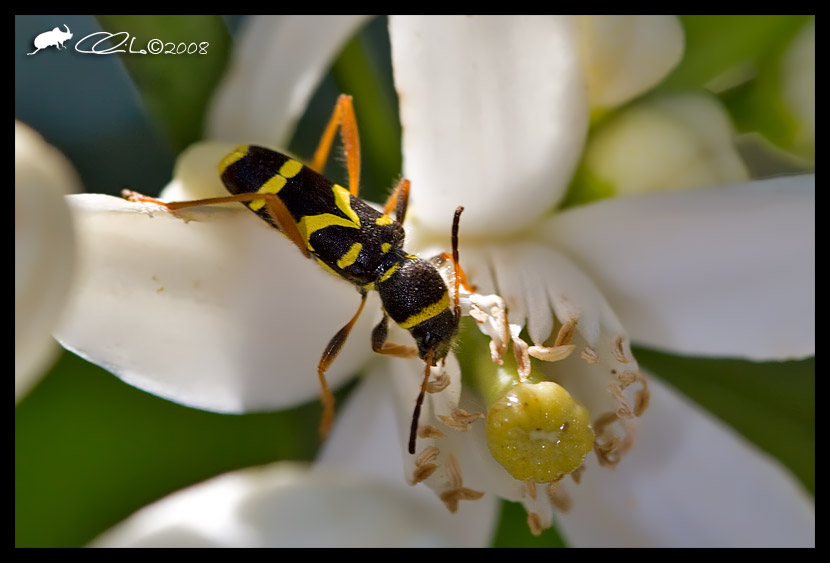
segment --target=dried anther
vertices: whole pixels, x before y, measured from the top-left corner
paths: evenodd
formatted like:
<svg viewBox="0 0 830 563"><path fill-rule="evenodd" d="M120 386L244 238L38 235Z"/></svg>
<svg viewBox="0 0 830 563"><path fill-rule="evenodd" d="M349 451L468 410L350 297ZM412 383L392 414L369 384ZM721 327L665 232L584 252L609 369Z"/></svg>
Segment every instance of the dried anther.
<svg viewBox="0 0 830 563"><path fill-rule="evenodd" d="M470 426L474 421L485 417L483 413L475 412L471 413L459 408L453 411L450 416L442 415L438 415L438 418L445 424L452 429L464 432L468 431Z"/></svg>
<svg viewBox="0 0 830 563"><path fill-rule="evenodd" d="M615 359L621 363L628 363L630 361L626 355L624 348L624 336L618 336L615 340L612 350Z"/></svg>
<svg viewBox="0 0 830 563"><path fill-rule="evenodd" d="M571 318L560 327L560 329L555 340L554 347L556 347L569 344L572 338L577 324L577 320Z"/></svg>
<svg viewBox="0 0 830 563"><path fill-rule="evenodd" d="M528 351L529 355L541 360L550 362L554 362L563 360L571 354L575 348L575 345L563 345L551 347L535 346L529 346Z"/></svg>
<svg viewBox="0 0 830 563"><path fill-rule="evenodd" d="M448 374L442 369L437 376L433 376L431 380L427 384L426 392L431 394L438 393L442 391L448 387L450 383L450 379Z"/></svg>
<svg viewBox="0 0 830 563"><path fill-rule="evenodd" d="M484 493L463 487L463 481L457 461L454 455L449 454L446 466L447 472L449 479L448 488L439 495L441 499L452 513L457 512L459 500L476 500L482 497Z"/></svg>
<svg viewBox="0 0 830 563"><path fill-rule="evenodd" d="M533 536L538 536L543 532L545 528L539 515L533 512L529 512L527 519L528 526Z"/></svg>
<svg viewBox="0 0 830 563"><path fill-rule="evenodd" d="M423 438L439 438L444 437L444 433L439 429L430 425L426 424L419 427L418 432L418 437Z"/></svg>
<svg viewBox="0 0 830 563"><path fill-rule="evenodd" d="M588 346L586 346L580 355L581 358L589 364L595 364L599 362L599 358L598 355L594 349Z"/></svg>
<svg viewBox="0 0 830 563"><path fill-rule="evenodd" d="M422 451L415 460L415 469L413 473L413 484L419 483L430 477L438 468L437 464L434 463L441 451L435 446L429 446Z"/></svg>
<svg viewBox="0 0 830 563"><path fill-rule="evenodd" d="M549 483L546 489L547 495L553 505L558 509L563 512L569 511L572 505L571 499L559 482Z"/></svg>

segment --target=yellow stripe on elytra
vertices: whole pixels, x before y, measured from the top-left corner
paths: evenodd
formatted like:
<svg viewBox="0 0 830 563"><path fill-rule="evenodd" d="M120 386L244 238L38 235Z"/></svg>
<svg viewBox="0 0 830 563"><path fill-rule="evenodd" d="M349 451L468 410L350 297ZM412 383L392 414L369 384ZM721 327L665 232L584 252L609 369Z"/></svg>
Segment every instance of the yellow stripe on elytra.
<svg viewBox="0 0 830 563"><path fill-rule="evenodd" d="M298 228L306 243L308 248L313 251L314 249L310 242L310 237L315 231L332 226L339 226L360 229L361 224L360 219L354 210L350 207L350 193L341 186L334 184L332 190L337 208L345 214L347 219L330 213L303 216L298 223Z"/></svg>
<svg viewBox="0 0 830 563"><path fill-rule="evenodd" d="M286 178L291 178L297 175L303 168L303 164L293 159L289 159L280 167L279 174Z"/></svg>
<svg viewBox="0 0 830 563"><path fill-rule="evenodd" d="M385 215L381 215L380 217L376 219L375 224L379 226L386 226L392 224L394 221L389 216Z"/></svg>
<svg viewBox="0 0 830 563"><path fill-rule="evenodd" d="M234 151L223 158L218 165L220 177L228 167L237 161L243 158L247 155L249 149L249 145L239 145Z"/></svg>
<svg viewBox="0 0 830 563"><path fill-rule="evenodd" d="M385 282L388 279L399 269L399 263L396 263L382 274L378 280L379 283Z"/></svg>
<svg viewBox="0 0 830 563"><path fill-rule="evenodd" d="M351 219L357 228L360 228L361 224L359 217L351 207L350 202L351 195L349 191L337 184L333 184L332 189L336 205L338 209Z"/></svg>
<svg viewBox="0 0 830 563"><path fill-rule="evenodd" d="M327 264L320 259L320 258L316 256L314 257L318 264L326 271L330 273L335 276L340 277L342 280L342 276Z"/></svg>
<svg viewBox="0 0 830 563"><path fill-rule="evenodd" d="M354 243L351 247L337 262L337 266L342 270L353 264L357 259L359 254L362 249L362 243Z"/></svg>
<svg viewBox="0 0 830 563"><path fill-rule="evenodd" d="M303 164L293 159L289 159L281 166L278 173L262 185L257 191L257 193L264 193L277 194L287 184L287 180L297 175L303 169ZM265 200L254 200L248 205L251 210L258 211L265 205Z"/></svg>
<svg viewBox="0 0 830 563"><path fill-rule="evenodd" d="M262 193L277 194L286 185L287 180L284 176L277 174L264 183L257 191L257 193ZM265 199L252 200L248 205L251 210L257 211L265 205Z"/></svg>
<svg viewBox="0 0 830 563"><path fill-rule="evenodd" d="M437 302L424 308L419 312L412 315L404 321L400 323L398 323L400 327L407 330L424 322L436 316L448 308L450 303L449 294L445 292L441 299Z"/></svg>
<svg viewBox="0 0 830 563"><path fill-rule="evenodd" d="M350 220L333 214L326 213L312 216L303 216L298 223L298 228L307 245L308 249L313 251L314 249L310 242L310 237L315 231L332 226L340 226L350 228L355 228L359 229L359 225L357 225Z"/></svg>

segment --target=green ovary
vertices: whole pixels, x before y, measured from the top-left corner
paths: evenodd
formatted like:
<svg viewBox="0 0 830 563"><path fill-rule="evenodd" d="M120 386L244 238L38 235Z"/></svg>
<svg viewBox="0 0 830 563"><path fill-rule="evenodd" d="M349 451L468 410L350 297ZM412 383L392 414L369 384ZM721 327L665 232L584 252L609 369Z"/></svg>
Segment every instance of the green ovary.
<svg viewBox="0 0 830 563"><path fill-rule="evenodd" d="M590 416L586 408L579 403L561 386L552 382L519 383L508 390L503 397L492 404L487 415L486 428L486 439L492 456L517 480L531 479L539 483L555 482L565 475L580 467L586 455L593 448L594 436L590 424Z"/></svg>

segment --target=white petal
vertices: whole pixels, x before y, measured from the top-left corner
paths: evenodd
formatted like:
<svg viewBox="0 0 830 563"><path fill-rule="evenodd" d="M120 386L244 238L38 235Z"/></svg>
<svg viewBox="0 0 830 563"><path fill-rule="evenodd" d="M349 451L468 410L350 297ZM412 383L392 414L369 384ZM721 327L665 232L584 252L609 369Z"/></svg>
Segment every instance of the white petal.
<svg viewBox="0 0 830 563"><path fill-rule="evenodd" d="M815 518L813 500L778 463L749 444L731 430L652 377L650 381L652 393L651 407L641 418L641 432L634 448L613 472L590 464L583 474L580 484L565 483L574 507L566 514L557 514L557 521L568 542L575 546L751 547L772 546L812 546L815 542Z"/></svg>
<svg viewBox="0 0 830 563"><path fill-rule="evenodd" d="M594 16L582 16L578 17L579 41L585 60L585 71L591 108L607 108L620 105L656 86L682 58L684 47L684 38L682 26L676 16L666 15L615 16L598 15Z"/></svg>
<svg viewBox="0 0 830 563"><path fill-rule="evenodd" d="M772 179L729 187L617 198L567 210L553 219L544 229L548 239L579 263L599 287L635 342L682 353L759 359L796 358L815 354L815 179L814 175Z"/></svg>
<svg viewBox="0 0 830 563"><path fill-rule="evenodd" d="M39 378L55 357L58 350L51 335L63 309L71 280L75 259L75 243L72 222L64 198L66 194L82 190L78 177L66 158L25 125L15 120L15 400L21 398Z"/></svg>
<svg viewBox="0 0 830 563"><path fill-rule="evenodd" d="M224 157L231 153L238 145L233 143L199 142L190 146L180 154L176 161L173 180L161 191L160 198L164 201L184 201L224 196L228 195L228 191L222 182L218 170L218 165ZM222 205L228 208L239 208L239 204L232 203Z"/></svg>
<svg viewBox="0 0 830 563"><path fill-rule="evenodd" d="M404 386L415 390L403 402L399 398L399 388L393 380L418 379L416 371L422 374L422 363L410 360L390 360L378 363L378 368L364 380L339 413L334 429L325 446L318 463L325 469L339 468L343 470L367 474L377 483L404 488L410 497L424 503L428 514L424 516L449 533L457 546L480 547L489 545L498 515L498 501L489 494L479 500L460 503L458 512L452 515L433 492L424 483L412 487L406 484L403 465L409 465L411 456L406 452L406 441L418 385Z"/></svg>
<svg viewBox="0 0 830 563"><path fill-rule="evenodd" d="M272 465L229 473L176 493L142 510L95 540L95 547L436 547L457 545L451 532L430 517L430 511L424 504L393 487L366 477L341 471L309 471L303 466L287 463Z"/></svg>
<svg viewBox="0 0 830 563"><path fill-rule="evenodd" d="M323 272L275 230L244 209L198 208L178 212L179 218L150 204L138 204L107 196L86 195L69 198L78 229L79 279L57 338L67 348L115 373L128 383L171 400L194 407L223 412L241 412L282 407L318 396L316 366L330 338L353 316L360 302L352 286ZM374 314L366 312L327 376L333 386L354 372L371 352L368 335ZM377 311L377 302L369 301L367 311Z"/></svg>
<svg viewBox="0 0 830 563"><path fill-rule="evenodd" d="M517 240L516 242L497 245L491 244L487 246L500 294L508 305L508 317L511 323L521 325L524 320L520 317L514 318L513 308L517 308L521 315L526 311L528 316L527 329L533 343L542 346L552 335L555 320L561 325L571 320L577 323L576 330L583 335L587 345L596 348L602 328L616 335L623 335L622 327L599 290L571 259L554 248L531 240Z"/></svg>
<svg viewBox="0 0 830 563"><path fill-rule="evenodd" d="M546 212L561 198L579 158L587 129L588 111L583 77L571 18L563 17L393 17L389 18L396 86L400 96L405 175L412 181L411 208L413 218L430 230L445 234L456 206L464 205L463 230L466 236L500 234L518 231Z"/></svg>
<svg viewBox="0 0 830 563"><path fill-rule="evenodd" d="M226 76L213 102L207 126L209 138L223 141L285 146L320 79L342 46L368 18L368 16L297 16L264 16L252 18L240 38Z"/></svg>
<svg viewBox="0 0 830 563"><path fill-rule="evenodd" d="M676 190L742 182L749 179L748 172L733 143L734 134L728 114L714 98L701 94L685 93L649 99L623 110L598 128L586 148L584 166L592 178L601 183L612 186L616 194L629 194L653 191Z"/></svg>

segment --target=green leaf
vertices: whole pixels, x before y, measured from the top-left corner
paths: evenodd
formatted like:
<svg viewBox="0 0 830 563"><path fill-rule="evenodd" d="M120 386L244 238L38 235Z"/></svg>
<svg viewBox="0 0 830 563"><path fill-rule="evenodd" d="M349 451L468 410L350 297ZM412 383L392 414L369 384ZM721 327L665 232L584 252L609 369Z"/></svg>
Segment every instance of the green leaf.
<svg viewBox="0 0 830 563"><path fill-rule="evenodd" d="M763 62L755 79L726 92L722 96L739 130L743 132L759 132L768 140L777 146L811 163L815 162L815 124L808 122L810 111L815 112L815 50L809 48L810 29L803 25L799 30L804 32L797 41L802 49L795 49L793 55L790 51L796 41L787 43L782 51L774 53ZM796 92L802 96L793 96Z"/></svg>
<svg viewBox="0 0 830 563"><path fill-rule="evenodd" d="M337 97L344 93L352 96L359 130L362 163L360 193L361 198L376 202L385 202L401 173L401 132L398 114L397 98L392 79L391 51L385 17L377 17L372 20L348 42L335 60L327 76L323 79L309 102L307 110L298 123L289 146L291 152L301 157L310 158L330 117ZM323 172L326 177L344 185L347 180L342 158L337 158L340 142L339 137Z"/></svg>
<svg viewBox="0 0 830 563"><path fill-rule="evenodd" d="M756 65L770 54L781 50L810 16L761 16L753 15L701 16L680 16L685 30L686 46L683 60L661 85L661 89L685 89L731 82L754 74Z"/></svg>
<svg viewBox="0 0 830 563"><path fill-rule="evenodd" d="M739 432L746 438L787 466L811 493L815 494L815 358L783 362L752 362L739 360L692 358L675 356L637 347L635 354L640 364L672 385Z"/></svg>
<svg viewBox="0 0 830 563"><path fill-rule="evenodd" d="M364 198L383 202L395 180L400 177L402 160L400 143L401 129L398 115L397 96L392 85L391 49L386 31L386 18L377 18L351 39L333 64L332 74L341 91L353 95L356 115L359 122L363 159L379 193L365 192Z"/></svg>
<svg viewBox="0 0 830 563"><path fill-rule="evenodd" d="M120 55L149 114L168 139L176 154L202 137L202 129L207 106L229 59L230 36L220 16L97 16L102 27L112 33L127 32L129 39L117 48L127 51ZM124 36L120 35L101 47L117 45Z"/></svg>
<svg viewBox="0 0 830 563"><path fill-rule="evenodd" d="M492 547L567 547L566 542L554 526L545 530L538 536L532 536L527 523L527 514L523 506L519 503L501 501L501 516Z"/></svg>

